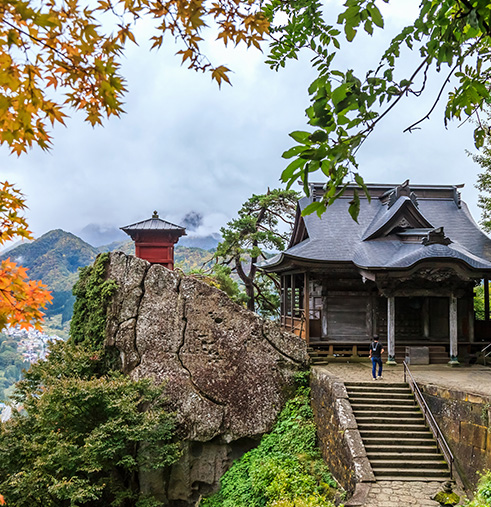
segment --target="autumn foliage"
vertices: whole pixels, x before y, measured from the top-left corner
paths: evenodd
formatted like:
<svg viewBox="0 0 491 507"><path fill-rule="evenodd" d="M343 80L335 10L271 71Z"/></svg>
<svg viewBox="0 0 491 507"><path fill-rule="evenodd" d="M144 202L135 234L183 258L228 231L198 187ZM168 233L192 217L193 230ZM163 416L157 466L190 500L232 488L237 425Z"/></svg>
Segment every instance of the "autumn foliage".
<svg viewBox="0 0 491 507"><path fill-rule="evenodd" d="M33 326L39 329L44 315L42 310L52 299L50 292L46 290L46 286L39 281L28 280L26 269L8 259L0 262L0 330L6 325L20 325L23 329ZM0 247L8 241L16 237L31 238L25 219L20 213L25 209L25 204L21 194L9 182L0 183Z"/></svg>
<svg viewBox="0 0 491 507"><path fill-rule="evenodd" d="M104 116L119 115L123 112L122 97L125 91L125 83L119 72L119 61L127 41L137 42L134 33L135 26L142 18L153 21L152 49L163 45L165 33L180 42L181 48L178 53L189 68L210 72L211 78L219 84L230 81L227 75L229 69L223 65L213 65L202 52L203 29L212 24L214 28L213 33L226 45L230 43L258 47L269 28L269 22L260 9L260 1L224 0L205 1L201 0L100 0L93 2L81 0L31 2L18 0L0 2L0 143L9 145L13 153L20 154L35 144L46 150L50 144L49 128L56 123L64 124L64 107L68 106L84 112L86 120L93 125L100 124Z"/></svg>

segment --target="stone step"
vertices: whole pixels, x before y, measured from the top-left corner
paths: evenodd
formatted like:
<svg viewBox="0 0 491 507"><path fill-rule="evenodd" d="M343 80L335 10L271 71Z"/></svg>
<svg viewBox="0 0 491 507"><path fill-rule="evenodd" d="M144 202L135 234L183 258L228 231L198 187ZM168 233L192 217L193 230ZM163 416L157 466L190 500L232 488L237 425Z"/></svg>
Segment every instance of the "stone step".
<svg viewBox="0 0 491 507"><path fill-rule="evenodd" d="M403 477L399 476L386 476L379 478L379 480L388 482L392 481L399 482L401 481L406 482L434 482L435 480L440 481L450 480L450 475L439 478L430 477L422 476L407 476Z"/></svg>
<svg viewBox="0 0 491 507"><path fill-rule="evenodd" d="M382 437L378 436L362 436L362 438L365 448L370 448L372 451L377 445L379 450L383 448L387 450L389 446L395 444L398 446L417 447L424 446L425 443L430 445L435 441L431 438L422 438L409 436L405 437L400 437L396 439L391 436Z"/></svg>
<svg viewBox="0 0 491 507"><path fill-rule="evenodd" d="M399 395L407 395L412 396L413 392L408 388L406 389L402 387L396 387L392 389L377 389L377 385L372 379L372 383L365 387L347 387L346 390L350 396L353 394L358 396L362 396L372 394L374 395L379 394L382 396Z"/></svg>
<svg viewBox="0 0 491 507"><path fill-rule="evenodd" d="M408 384L403 382L390 382L377 381L377 388L381 387L394 388L408 388ZM367 381L363 382L346 382L344 383L346 387L365 387L370 386L375 387L372 381Z"/></svg>
<svg viewBox="0 0 491 507"><path fill-rule="evenodd" d="M442 454L437 452L432 453L430 452L425 452L415 453L412 448L410 452L385 452L385 449L383 449L379 452L372 451L366 453L370 461L376 462L381 461L396 461L400 460L407 461L415 461L419 460L426 461L436 461L446 463Z"/></svg>
<svg viewBox="0 0 491 507"><path fill-rule="evenodd" d="M349 395L350 402L353 404L379 405L381 404L385 405L389 404L406 405L415 405L415 401L414 398L403 398L383 397L378 396L376 397L367 396L359 397L353 397Z"/></svg>
<svg viewBox="0 0 491 507"><path fill-rule="evenodd" d="M349 398L353 400L375 399L386 400L409 400L414 401L414 396L411 392L399 393L389 393L372 391L362 392L358 392L348 391Z"/></svg>
<svg viewBox="0 0 491 507"><path fill-rule="evenodd" d="M425 440L433 440L433 434L426 429L421 431L405 429L397 430L392 429L390 433L384 429L373 430L359 429L362 439L373 437L383 437L389 434L393 441L402 438L412 438L416 439L417 438Z"/></svg>
<svg viewBox="0 0 491 507"><path fill-rule="evenodd" d="M448 474L449 470L447 464L444 460L415 460L406 462L398 460L383 460L375 461L371 464L374 471L378 469L423 469L427 470L436 471L445 470Z"/></svg>
<svg viewBox="0 0 491 507"><path fill-rule="evenodd" d="M398 421L394 421L386 422L382 424L373 423L367 422L361 422L357 421L358 426L359 430L379 430L381 429L393 432L392 431L400 429L402 425ZM403 428L412 431L416 430L420 431L428 430L424 423L416 420L409 423L405 423Z"/></svg>
<svg viewBox="0 0 491 507"><path fill-rule="evenodd" d="M421 411L417 408L410 411L409 410L401 411L394 410L389 412L384 413L383 411L373 411L368 409L366 407L362 408L357 408L356 410L352 409L356 419L369 417L375 419L378 417L394 419L402 418L421 419L422 415Z"/></svg>
<svg viewBox="0 0 491 507"><path fill-rule="evenodd" d="M432 478L446 479L449 478L449 473L448 469L432 469L410 468L397 468L393 467L387 468L382 468L372 467L375 477L381 480L396 480L403 481L412 478L413 480L416 478L425 478L428 480Z"/></svg>
<svg viewBox="0 0 491 507"><path fill-rule="evenodd" d="M359 424L376 424L380 425L387 424L399 424L401 427L407 424L413 425L416 424L424 424L424 420L420 412L419 417L392 417L393 413L391 413L386 415L380 414L357 417L356 420Z"/></svg>
<svg viewBox="0 0 491 507"><path fill-rule="evenodd" d="M369 410L372 412L398 411L401 412L414 412L421 413L419 407L414 404L407 404L407 405L396 403L398 404L373 404L369 405L362 403L351 403L354 412L356 413L357 410L362 410L366 411Z"/></svg>
<svg viewBox="0 0 491 507"><path fill-rule="evenodd" d="M386 452L395 453L399 452L404 453L440 453L435 442L436 441L428 440L422 442L419 446L415 446L412 444L402 445L393 441L389 444L387 444L380 446L379 442L373 443L366 443L365 446L367 452L375 453L380 452Z"/></svg>

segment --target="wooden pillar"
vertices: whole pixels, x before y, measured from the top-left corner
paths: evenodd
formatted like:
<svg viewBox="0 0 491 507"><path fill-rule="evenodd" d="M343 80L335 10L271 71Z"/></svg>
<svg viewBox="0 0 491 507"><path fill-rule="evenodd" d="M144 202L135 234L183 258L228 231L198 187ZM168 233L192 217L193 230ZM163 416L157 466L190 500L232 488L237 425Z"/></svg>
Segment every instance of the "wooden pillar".
<svg viewBox="0 0 491 507"><path fill-rule="evenodd" d="M295 275L291 274L291 293L290 297L291 315L291 331L295 330L294 329L294 325L295 305Z"/></svg>
<svg viewBox="0 0 491 507"><path fill-rule="evenodd" d="M388 351L388 357L387 364L396 364L395 357L395 296L387 297L387 335L388 345L387 343Z"/></svg>
<svg viewBox="0 0 491 507"><path fill-rule="evenodd" d="M328 339L329 328L328 321L328 293L327 284L326 280L323 280L322 285L322 304L321 327L321 334L323 339Z"/></svg>
<svg viewBox="0 0 491 507"><path fill-rule="evenodd" d="M379 334L379 325L380 317L379 319L380 302L380 298L378 294L374 294L373 317L373 334Z"/></svg>
<svg viewBox="0 0 491 507"><path fill-rule="evenodd" d="M489 321L490 314L489 309L489 280L488 278L484 278L484 307L485 321Z"/></svg>
<svg viewBox="0 0 491 507"><path fill-rule="evenodd" d="M286 307L285 301L286 303L285 293L286 295L285 276L281 274L280 279L280 295L281 299L280 304L280 322L282 327L286 326L285 325Z"/></svg>
<svg viewBox="0 0 491 507"><path fill-rule="evenodd" d="M429 338L430 334L430 321L429 300L429 296L425 296L422 308L423 331L423 335L425 338Z"/></svg>
<svg viewBox="0 0 491 507"><path fill-rule="evenodd" d="M374 306L374 296L371 292L368 299L368 303L366 311L366 326L367 336L371 339L375 333L374 332L373 324Z"/></svg>
<svg viewBox="0 0 491 507"><path fill-rule="evenodd" d="M468 301L468 339L471 343L475 341L474 322L475 317L474 313L473 302L473 292L472 292Z"/></svg>
<svg viewBox="0 0 491 507"><path fill-rule="evenodd" d="M458 356L458 322L457 301L457 297L451 295L449 299L449 324L450 346L450 359L449 364L453 365L457 365L459 364L457 356Z"/></svg>
<svg viewBox="0 0 491 507"><path fill-rule="evenodd" d="M305 339L308 345L309 344L310 338L310 310L309 305L310 301L309 284L309 273L305 271L304 278L304 302L305 326Z"/></svg>

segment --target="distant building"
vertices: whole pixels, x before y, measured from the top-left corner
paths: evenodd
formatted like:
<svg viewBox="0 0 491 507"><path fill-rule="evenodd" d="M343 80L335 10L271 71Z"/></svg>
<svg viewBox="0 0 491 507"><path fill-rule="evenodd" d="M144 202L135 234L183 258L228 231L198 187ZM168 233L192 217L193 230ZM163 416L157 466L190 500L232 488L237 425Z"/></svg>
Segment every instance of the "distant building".
<svg viewBox="0 0 491 507"><path fill-rule="evenodd" d="M263 263L262 269L280 274L281 280L281 321L283 326L302 336L314 347L328 349L332 354L349 352L356 355L360 349L368 350L368 343L373 334L379 334L387 344L389 361L395 361L396 345L429 345L444 347L452 362L456 362L458 354L471 350L477 338L481 338L489 321L489 309L479 328L475 327L473 304L473 289L482 280L491 277L491 241L478 227L460 197L459 187L410 185L408 181L400 186L369 184L370 202L359 188L361 205L357 224L347 212L357 186L349 185L343 195L332 204L320 218L315 214L302 216L301 211L314 200L319 200L323 194L322 184L311 184L311 197L300 199L294 229L288 249Z"/></svg>
<svg viewBox="0 0 491 507"><path fill-rule="evenodd" d="M181 236L186 235L185 228L175 225L160 218L155 210L153 216L149 219L120 228L134 240L135 244L135 252L136 256L148 261L153 264L161 264L169 269L173 270L174 266L174 246L178 241Z"/></svg>

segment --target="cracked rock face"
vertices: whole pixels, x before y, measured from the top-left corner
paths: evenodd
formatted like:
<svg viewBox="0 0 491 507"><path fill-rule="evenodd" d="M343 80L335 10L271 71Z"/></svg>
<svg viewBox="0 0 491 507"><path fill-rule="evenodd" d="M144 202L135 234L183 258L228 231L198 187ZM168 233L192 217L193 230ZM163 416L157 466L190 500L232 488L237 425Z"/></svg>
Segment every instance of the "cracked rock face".
<svg viewBox="0 0 491 507"><path fill-rule="evenodd" d="M233 442L256 438L270 430L290 391L295 373L305 368L307 361L306 345L302 340L232 302L225 293L197 280L119 252L111 254L107 277L115 280L118 286L109 310L106 341L108 345L115 345L120 352L124 371L136 379L147 377L167 383L166 392L171 408L176 412L182 433L188 441L218 443L233 452ZM189 488L193 489L192 477L188 477ZM198 484L206 484L206 480L200 477Z"/></svg>

